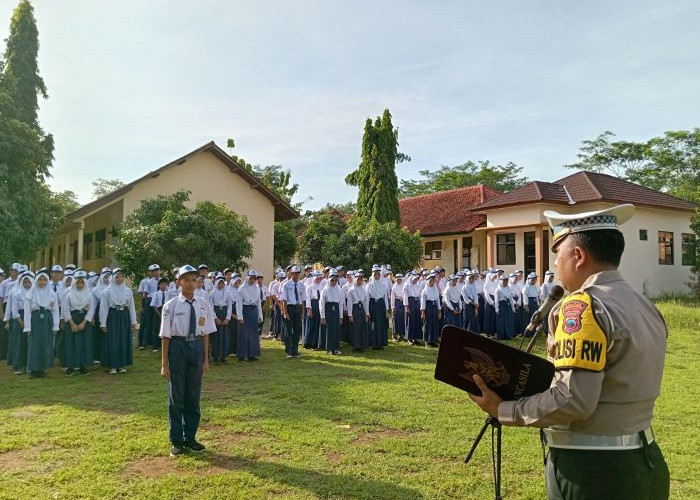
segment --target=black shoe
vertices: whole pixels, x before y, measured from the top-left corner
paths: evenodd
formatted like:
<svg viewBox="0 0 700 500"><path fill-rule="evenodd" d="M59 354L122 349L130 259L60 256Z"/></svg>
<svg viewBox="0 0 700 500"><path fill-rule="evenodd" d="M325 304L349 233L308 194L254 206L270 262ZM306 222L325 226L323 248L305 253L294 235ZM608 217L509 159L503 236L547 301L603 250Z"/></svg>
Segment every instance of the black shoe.
<svg viewBox="0 0 700 500"><path fill-rule="evenodd" d="M183 441L183 446L193 451L203 451L206 447L202 444L198 442L195 440L189 440L184 442Z"/></svg>
<svg viewBox="0 0 700 500"><path fill-rule="evenodd" d="M30 379L39 378L39 376L36 371L31 371L30 374Z"/></svg>
<svg viewBox="0 0 700 500"><path fill-rule="evenodd" d="M83 374L87 374L90 372L85 368L80 368L79 371L80 374L85 375Z"/></svg>
<svg viewBox="0 0 700 500"><path fill-rule="evenodd" d="M256 361L259 359L256 357L251 357L250 356L249 361Z"/></svg>
<svg viewBox="0 0 700 500"><path fill-rule="evenodd" d="M72 375L74 373L74 369L73 368L69 368L63 373L66 375Z"/></svg>
<svg viewBox="0 0 700 500"><path fill-rule="evenodd" d="M183 444L181 443L177 443L179 444L172 444L170 452L170 457L175 457L183 453L184 451Z"/></svg>

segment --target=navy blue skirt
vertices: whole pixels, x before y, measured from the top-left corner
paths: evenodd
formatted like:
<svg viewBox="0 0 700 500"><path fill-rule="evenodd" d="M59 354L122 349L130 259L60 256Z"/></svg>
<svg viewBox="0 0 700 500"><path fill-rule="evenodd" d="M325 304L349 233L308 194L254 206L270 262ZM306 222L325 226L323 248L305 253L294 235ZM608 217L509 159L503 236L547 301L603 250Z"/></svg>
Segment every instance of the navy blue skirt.
<svg viewBox="0 0 700 500"><path fill-rule="evenodd" d="M243 322L238 331L238 336L237 355L239 359L243 359L260 356L260 340L258 332L258 309L257 305L243 305Z"/></svg>
<svg viewBox="0 0 700 500"><path fill-rule="evenodd" d="M325 302L324 311L326 322L326 328L322 329L318 344L318 348L329 352L340 350L340 305L335 302Z"/></svg>
<svg viewBox="0 0 700 500"><path fill-rule="evenodd" d="M210 335L211 351L211 355L215 361L219 361L226 357L228 353L229 329L229 325L217 325L217 331ZM227 306L214 306L214 311L217 318L222 321L226 320Z"/></svg>
<svg viewBox="0 0 700 500"><path fill-rule="evenodd" d="M54 364L53 329L53 317L50 309L40 308L32 311L31 318L31 330L28 342L27 371L40 371L50 369Z"/></svg>
<svg viewBox="0 0 700 500"><path fill-rule="evenodd" d="M393 313L393 317L392 330L394 335L398 335L403 336L406 332L406 317L405 308L402 300L397 298L394 302Z"/></svg>
<svg viewBox="0 0 700 500"><path fill-rule="evenodd" d="M319 342L320 324L319 299L311 299L311 307L312 315L306 315L305 328L303 332L302 343L303 347L315 347Z"/></svg>
<svg viewBox="0 0 700 500"><path fill-rule="evenodd" d="M515 337L516 330L515 329L515 314L512 309L510 302L507 300L501 300L499 303L499 311L496 315L496 333L497 339L502 340L511 339Z"/></svg>
<svg viewBox="0 0 700 500"><path fill-rule="evenodd" d="M357 303L353 305L353 318L352 329L351 344L353 348L363 349L369 347L369 326L366 317L366 313L362 304L363 303Z"/></svg>
<svg viewBox="0 0 700 500"><path fill-rule="evenodd" d="M103 344L102 365L108 368L120 368L131 365L133 361L131 325L131 319L129 309L126 307L120 310L114 307L109 310L106 324L107 326L107 332L105 335Z"/></svg>
<svg viewBox="0 0 700 500"><path fill-rule="evenodd" d="M73 332L71 328L70 323L66 321L64 328L64 351L63 366L69 368L86 368L92 364L93 360L93 347L92 342L93 338L92 333L93 328L91 323L86 322L85 327L77 332ZM71 319L77 326L84 320L87 314L87 310L81 309L71 311Z"/></svg>
<svg viewBox="0 0 700 500"><path fill-rule="evenodd" d="M438 339L438 329L439 327L437 315L438 311L438 303L435 301L426 301L425 316L425 321L423 327L423 340L427 343L437 343Z"/></svg>
<svg viewBox="0 0 700 500"><path fill-rule="evenodd" d="M484 317L483 332L489 335L495 334L496 329L496 315L494 306L485 301L484 308ZM495 296L489 295L490 299L493 301Z"/></svg>
<svg viewBox="0 0 700 500"><path fill-rule="evenodd" d="M8 358L7 363L11 365L14 371L20 371L25 369L27 365L28 345L28 338L27 333L23 331L18 319L12 319L10 326L10 336ZM19 310L20 317L24 318L24 310Z"/></svg>
<svg viewBox="0 0 700 500"><path fill-rule="evenodd" d="M444 311L445 317L445 324L453 326L462 327L462 311L456 314L448 308L446 306ZM461 303L450 302L454 310L461 308Z"/></svg>
<svg viewBox="0 0 700 500"><path fill-rule="evenodd" d="M408 297L410 311L407 318L407 339L415 341L423 339L422 322L420 315L420 301L418 297Z"/></svg>
<svg viewBox="0 0 700 500"><path fill-rule="evenodd" d="M369 345L373 347L382 347L388 345L388 329L387 310L385 301L382 299L376 299L370 298L370 302L369 306L371 319L370 329L369 333L370 337L369 341Z"/></svg>

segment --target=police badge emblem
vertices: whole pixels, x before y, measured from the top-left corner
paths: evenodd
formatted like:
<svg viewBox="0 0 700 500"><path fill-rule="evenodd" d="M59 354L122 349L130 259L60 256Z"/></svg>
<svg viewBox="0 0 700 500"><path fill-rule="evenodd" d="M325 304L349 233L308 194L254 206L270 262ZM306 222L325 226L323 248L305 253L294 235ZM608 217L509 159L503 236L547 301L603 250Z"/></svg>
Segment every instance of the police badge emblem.
<svg viewBox="0 0 700 500"><path fill-rule="evenodd" d="M584 311L588 305L587 303L579 300L570 300L561 305L561 313L563 317L563 322L562 329L564 333L571 335L581 330L582 324L581 319Z"/></svg>

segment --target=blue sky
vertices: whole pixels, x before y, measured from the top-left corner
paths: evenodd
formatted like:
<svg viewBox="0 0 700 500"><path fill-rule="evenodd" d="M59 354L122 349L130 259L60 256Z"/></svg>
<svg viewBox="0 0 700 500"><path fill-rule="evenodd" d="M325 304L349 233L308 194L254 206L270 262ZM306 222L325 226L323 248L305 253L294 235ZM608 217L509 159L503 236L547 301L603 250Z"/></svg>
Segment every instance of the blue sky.
<svg viewBox="0 0 700 500"><path fill-rule="evenodd" d="M400 149L414 160L397 168L398 178L415 178L418 171L475 160L518 163L531 179L553 180L570 173L560 166L574 161L581 141L611 129L622 139L641 140L671 130L700 126L700 68L699 1L682 1L380 1L285 1L143 0L137 1L33 0L40 33L40 68L51 98L41 103L40 117L44 128L56 137L52 187L76 190L82 203L91 200L91 180L102 176L130 181L213 139L223 147L228 137L236 139L236 154L256 164L280 164L293 170L293 179L301 185L299 200L312 197L307 209L353 200L357 193L342 180L359 162L363 122L389 108L400 131ZM15 0L0 3L0 37L5 39Z"/></svg>

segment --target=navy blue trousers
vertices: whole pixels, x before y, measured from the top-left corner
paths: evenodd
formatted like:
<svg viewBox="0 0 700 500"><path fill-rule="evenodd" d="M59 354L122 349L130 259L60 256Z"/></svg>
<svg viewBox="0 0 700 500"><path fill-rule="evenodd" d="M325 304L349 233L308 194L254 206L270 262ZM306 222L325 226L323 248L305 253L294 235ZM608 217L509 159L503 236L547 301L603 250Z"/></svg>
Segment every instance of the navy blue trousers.
<svg viewBox="0 0 700 500"><path fill-rule="evenodd" d="M298 349L299 341L302 331L302 317L301 306L299 305L287 304L287 310L288 318L285 322L285 350L287 354L291 354L293 355L298 354Z"/></svg>
<svg viewBox="0 0 700 500"><path fill-rule="evenodd" d="M201 417L200 408L200 399L202 378L203 352L203 343L200 336L195 341L188 342L183 338L171 338L168 354L170 374L169 389L169 402L168 411L170 426L169 436L171 443L176 444L195 439Z"/></svg>
<svg viewBox="0 0 700 500"><path fill-rule="evenodd" d="M439 326L437 317L438 311L438 303L435 301L426 301L425 318L423 329L423 340L427 343L438 343L438 330Z"/></svg>

